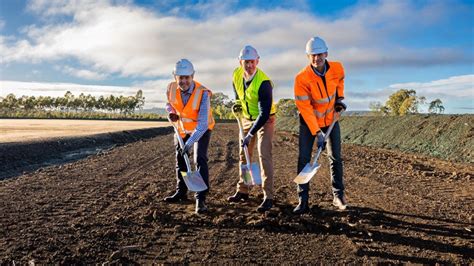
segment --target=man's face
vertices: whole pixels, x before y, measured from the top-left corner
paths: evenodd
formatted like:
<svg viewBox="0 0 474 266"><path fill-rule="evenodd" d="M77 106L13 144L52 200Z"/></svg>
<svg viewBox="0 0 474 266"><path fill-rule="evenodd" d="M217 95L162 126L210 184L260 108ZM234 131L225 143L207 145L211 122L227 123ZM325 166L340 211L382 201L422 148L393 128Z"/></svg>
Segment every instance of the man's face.
<svg viewBox="0 0 474 266"><path fill-rule="evenodd" d="M318 67L320 68L324 66L326 58L327 58L328 53L326 51L325 53L315 54L313 54L307 55L310 63L313 67L318 68Z"/></svg>
<svg viewBox="0 0 474 266"><path fill-rule="evenodd" d="M240 63L247 75L252 75L255 73L257 65L258 65L259 61L258 59L254 60L240 60Z"/></svg>
<svg viewBox="0 0 474 266"><path fill-rule="evenodd" d="M193 81L193 75L183 76L176 76L175 74L175 79L179 87L182 91L185 91L189 89Z"/></svg>

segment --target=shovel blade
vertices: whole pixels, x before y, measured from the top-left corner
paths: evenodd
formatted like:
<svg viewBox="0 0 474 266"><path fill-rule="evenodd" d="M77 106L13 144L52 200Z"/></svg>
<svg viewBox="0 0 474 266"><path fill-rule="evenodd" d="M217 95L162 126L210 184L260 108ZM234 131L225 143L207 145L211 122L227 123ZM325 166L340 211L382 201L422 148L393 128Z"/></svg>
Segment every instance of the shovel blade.
<svg viewBox="0 0 474 266"><path fill-rule="evenodd" d="M252 185L252 177L251 170L246 166L248 165L241 165L241 171L243 180L246 185Z"/></svg>
<svg viewBox="0 0 474 266"><path fill-rule="evenodd" d="M253 163L250 165L250 169L247 165L241 165L242 176L245 184L248 185L261 185L262 181L261 182L260 168L258 164L257 163Z"/></svg>
<svg viewBox="0 0 474 266"><path fill-rule="evenodd" d="M261 173L260 169L259 164L255 163L252 163L251 166L251 173L253 184L254 185L260 185L262 184Z"/></svg>
<svg viewBox="0 0 474 266"><path fill-rule="evenodd" d="M316 173L320 166L317 162L313 164L310 163L306 164L304 168L303 169L294 180L295 183L300 184L305 184L309 182L313 177Z"/></svg>
<svg viewBox="0 0 474 266"><path fill-rule="evenodd" d="M195 172L181 172L182 175L185 182L187 186L188 190L195 192L200 192L205 190L208 188L199 172L197 171L193 171Z"/></svg>

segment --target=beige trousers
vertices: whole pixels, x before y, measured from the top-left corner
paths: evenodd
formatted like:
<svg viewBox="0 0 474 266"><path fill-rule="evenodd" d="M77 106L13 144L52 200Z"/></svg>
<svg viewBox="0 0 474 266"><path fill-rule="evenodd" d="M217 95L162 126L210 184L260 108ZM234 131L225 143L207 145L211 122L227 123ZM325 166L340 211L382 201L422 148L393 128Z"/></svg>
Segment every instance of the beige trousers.
<svg viewBox="0 0 474 266"><path fill-rule="evenodd" d="M249 157L252 158L253 151L256 143L257 145L258 157L262 180L262 187L265 199L273 199L273 180L274 174L273 170L272 147L272 142L274 134L275 124L275 117L273 114L252 139L248 146ZM244 183L241 168L239 168L239 173L240 177L239 182L237 185L237 191L239 192L248 194L250 187ZM242 118L242 120L244 135L246 135L253 125L253 121ZM240 147L240 162L239 166L246 163L244 151L242 147ZM240 140L244 137L240 136Z"/></svg>

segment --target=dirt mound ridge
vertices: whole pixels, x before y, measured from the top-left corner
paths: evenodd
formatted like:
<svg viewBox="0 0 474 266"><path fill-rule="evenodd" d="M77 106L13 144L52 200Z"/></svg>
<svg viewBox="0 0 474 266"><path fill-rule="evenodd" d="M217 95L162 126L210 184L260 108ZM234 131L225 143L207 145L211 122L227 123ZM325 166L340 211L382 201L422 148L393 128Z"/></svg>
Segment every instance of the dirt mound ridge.
<svg viewBox="0 0 474 266"><path fill-rule="evenodd" d="M474 163L474 115L410 115L398 117L358 116L346 116L342 118L341 122L343 142L381 148L395 149L397 150L418 153L452 161L461 162ZM294 132L298 132L298 119L285 117L278 120L277 127L281 130Z"/></svg>

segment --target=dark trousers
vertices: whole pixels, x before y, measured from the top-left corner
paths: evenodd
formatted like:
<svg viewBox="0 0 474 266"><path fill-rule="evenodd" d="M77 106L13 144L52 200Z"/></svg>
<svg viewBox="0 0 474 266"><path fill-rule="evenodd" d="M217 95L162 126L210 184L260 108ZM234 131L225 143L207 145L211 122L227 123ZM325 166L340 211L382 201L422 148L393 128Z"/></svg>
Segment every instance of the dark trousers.
<svg viewBox="0 0 474 266"><path fill-rule="evenodd" d="M195 151L197 155L197 166L202 177L208 188L207 190L195 193L195 198L205 200L207 194L209 190L209 181L208 158L207 154L211 135L211 131L207 130L197 143L197 151ZM184 158L178 151L179 145L175 135L176 159L176 169L177 185L176 189L178 193L183 194L187 193L188 189L185 183L181 174L181 171L186 172L187 168ZM191 135L186 135L183 141L185 142ZM190 158L191 165L194 159ZM195 171L194 167L192 170ZM188 154L189 157L189 151Z"/></svg>
<svg viewBox="0 0 474 266"><path fill-rule="evenodd" d="M330 170L333 196L343 197L344 193L343 170L343 161L341 157L341 139L339 123L336 122L331 132L326 146L328 158L330 163ZM313 150L313 146L316 136L312 135L310 130L300 114L299 140L298 174L304 168L306 164L310 162ZM297 191L300 198L307 201L309 197L309 183L298 185ZM321 128L321 129L325 134L328 128L329 127Z"/></svg>

